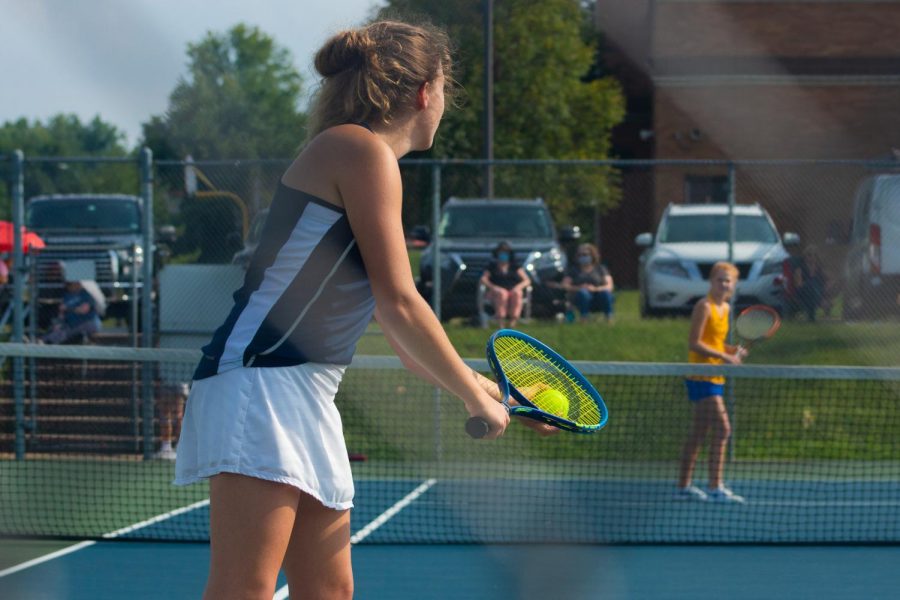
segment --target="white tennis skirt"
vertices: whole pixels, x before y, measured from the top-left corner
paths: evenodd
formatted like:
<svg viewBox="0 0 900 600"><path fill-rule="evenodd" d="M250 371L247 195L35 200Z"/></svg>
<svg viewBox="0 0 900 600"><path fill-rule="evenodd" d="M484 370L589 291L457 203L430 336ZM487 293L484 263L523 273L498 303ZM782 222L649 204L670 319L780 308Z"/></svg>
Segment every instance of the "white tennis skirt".
<svg viewBox="0 0 900 600"><path fill-rule="evenodd" d="M345 366L308 363L291 367L235 368L211 377L193 382L187 402L177 452L175 485L187 485L223 472L240 474L291 485L310 495L327 507L342 510L353 507L354 485L340 417L334 401Z"/></svg>

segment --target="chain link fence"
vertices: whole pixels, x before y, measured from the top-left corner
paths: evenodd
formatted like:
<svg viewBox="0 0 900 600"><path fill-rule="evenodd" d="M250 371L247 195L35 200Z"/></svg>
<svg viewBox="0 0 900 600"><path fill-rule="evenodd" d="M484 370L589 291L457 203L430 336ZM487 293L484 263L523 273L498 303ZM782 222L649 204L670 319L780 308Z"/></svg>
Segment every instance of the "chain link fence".
<svg viewBox="0 0 900 600"><path fill-rule="evenodd" d="M873 223L854 234L854 208L859 191L877 176L900 176L897 163L848 161L554 161L401 160L404 187L403 224L407 232L417 231L419 239L409 239L416 276L421 248L436 241L433 229L440 226L439 207L449 198L481 198L488 168L493 170L494 198L543 198L557 228L577 227L581 237L562 240L561 250L568 259L579 242L596 243L620 290L639 289L647 296L646 267L640 258L645 249L634 242L640 233L654 233L668 204L758 204L769 214L779 234L797 233L800 243L786 249L791 254L777 283L785 288L784 309L791 309L793 269L806 248L817 255L828 283L823 306L832 317L879 318L891 315L898 304L895 266L898 241L892 235L897 222ZM50 195L125 195L138 198L144 207L152 207L153 243L143 248L139 224L127 224L139 248L128 250L122 238L100 229L87 234L74 223L68 245L105 246L118 263L120 299L139 303L140 293L128 293L129 279L152 256L154 278L165 265L210 265L247 264L268 205L289 160L157 161L151 164L152 189L143 194L140 161L67 157L24 157L20 171L8 155L0 164L9 191L21 185L23 206L20 225L36 219L32 198ZM447 314L472 311L475 299L466 298L464 307L443 306ZM32 255L58 258L59 241ZM43 282L47 267L38 269L37 288L59 285L59 280ZM134 310L126 307L115 314L129 320ZM3 213L13 219L15 210L6 206ZM14 249L5 247L8 262ZM109 271L108 263L97 270Z"/></svg>
<svg viewBox="0 0 900 600"><path fill-rule="evenodd" d="M418 287L444 319L463 317L463 323L484 324L487 308L478 305L477 281L495 244L511 239L534 284L528 311L534 320L556 322L570 306L555 284L563 277L579 243L596 243L616 283L616 294L640 309L627 319L687 313L698 295L705 293L710 265L727 257L739 266L738 302L767 302L799 322L814 318L833 321L831 338L851 347L864 336L889 339L900 305L900 165L894 162L834 161L499 161L414 159L400 161L404 185L403 222ZM3 289L0 331L11 341L40 338L52 328L66 280L89 281L107 308L101 332L71 341L113 345L198 349L224 317L259 238L269 203L290 160L152 161L148 150L133 158L28 157L16 152L0 157L0 173L5 183L0 210L10 227L0 229L0 253L11 274ZM106 432L145 458L153 458L171 434L189 375L168 376L131 367L125 391L109 391L126 431ZM35 366L19 355L3 363L10 386L7 419L15 433L0 434L16 457L24 457L27 439L35 450L37 412ZM482 212L469 233L460 236L451 210L481 197ZM887 342L871 364L892 364L896 350ZM814 345L820 338L811 331L795 339ZM803 279L816 281L813 295L802 290ZM81 413L59 416L64 422L85 420ZM78 435L70 442L55 438L52 444L86 444ZM484 201L487 180L493 181L493 198ZM679 211L689 218L677 226L674 218ZM82 378L101 378L83 369ZM815 255L819 270L809 267Z"/></svg>

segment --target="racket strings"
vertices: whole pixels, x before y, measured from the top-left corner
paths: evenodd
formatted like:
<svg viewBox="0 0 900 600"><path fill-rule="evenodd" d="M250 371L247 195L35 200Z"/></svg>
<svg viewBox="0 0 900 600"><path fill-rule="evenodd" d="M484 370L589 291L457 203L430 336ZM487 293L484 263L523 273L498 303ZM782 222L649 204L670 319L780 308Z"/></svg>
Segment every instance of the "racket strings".
<svg viewBox="0 0 900 600"><path fill-rule="evenodd" d="M595 425L600 423L601 415L597 403L581 382L570 375L564 365L540 349L519 338L497 338L494 345L495 354L500 365L511 384L527 399L540 409L583 425ZM551 406L541 406L542 402L534 399L542 392L549 389L559 392L568 400L568 414L561 414Z"/></svg>
<svg viewBox="0 0 900 600"><path fill-rule="evenodd" d="M770 336L778 326L779 322L778 316L773 311L760 309L755 310L749 309L741 313L737 318L735 322L736 331L740 337L750 340L755 340Z"/></svg>

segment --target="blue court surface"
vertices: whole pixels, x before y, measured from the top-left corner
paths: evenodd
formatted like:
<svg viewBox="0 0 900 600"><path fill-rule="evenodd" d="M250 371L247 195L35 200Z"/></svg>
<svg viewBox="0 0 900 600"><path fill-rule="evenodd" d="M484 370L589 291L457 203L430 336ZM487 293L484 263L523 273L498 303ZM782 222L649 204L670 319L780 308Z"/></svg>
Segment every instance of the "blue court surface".
<svg viewBox="0 0 900 600"><path fill-rule="evenodd" d="M356 507L352 515L356 599L533 599L784 598L839 599L900 598L900 546L711 544L707 545L491 544L412 544L379 542L401 540L411 524L432 523L435 541L451 539L455 532L492 527L512 527L514 523L486 523L472 503L473 494L462 481L358 481ZM607 482L582 487L577 505L593 507L606 518L585 520L595 528L584 536L614 537L622 526L639 538L657 536L662 519L658 511L667 511L667 520L702 526L713 520L733 533L745 530L783 541L821 529L823 513L857 525L861 534L878 539L878 522L895 524L898 493L897 482L872 482L867 494L849 493L843 483L819 484L799 495L797 501L784 501L784 485L810 486L801 482L779 482L781 494L766 493L771 483L746 481L741 488L752 500L743 506L719 506L663 500L672 488L658 482ZM70 600L200 598L210 558L208 544L105 541L77 543L58 553L0 571L0 599L37 599ZM529 533L540 537L548 506L556 506L552 492L558 484L561 497L572 493L563 482L498 481L470 483L495 487L489 496L527 502L529 485L539 484L545 495L543 507L537 507ZM194 524L208 519L207 504L199 502L189 510L176 511L123 531L119 537L149 532L145 528L178 529L178 519ZM282 577L275 598L288 598ZM578 539L577 532L566 532L569 539ZM821 513L823 502L832 508Z"/></svg>
<svg viewBox="0 0 900 600"><path fill-rule="evenodd" d="M653 546L461 545L364 545L353 548L357 599L554 599L661 599L665 598L794 599L896 599L900 583L900 547ZM0 578L0 598L30 600L195 599L201 597L208 563L208 545L200 544L100 542L7 575ZM286 598L287 590L280 590L275 598Z"/></svg>

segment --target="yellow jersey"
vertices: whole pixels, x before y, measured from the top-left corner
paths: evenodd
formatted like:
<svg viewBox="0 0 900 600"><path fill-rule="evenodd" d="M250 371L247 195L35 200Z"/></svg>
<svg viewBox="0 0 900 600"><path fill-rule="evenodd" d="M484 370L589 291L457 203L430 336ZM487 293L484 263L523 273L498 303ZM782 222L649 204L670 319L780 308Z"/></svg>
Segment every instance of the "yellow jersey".
<svg viewBox="0 0 900 600"><path fill-rule="evenodd" d="M730 305L724 304L721 308L717 307L711 298L707 296L707 301L710 311L700 336L700 341L706 345L720 352L725 352L725 343L729 328L729 321ZM689 350L689 363L710 364L723 364L722 359L705 355ZM687 379L702 381L708 381L718 384L725 384L725 376L691 376Z"/></svg>

